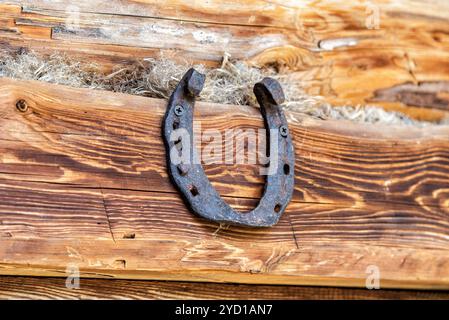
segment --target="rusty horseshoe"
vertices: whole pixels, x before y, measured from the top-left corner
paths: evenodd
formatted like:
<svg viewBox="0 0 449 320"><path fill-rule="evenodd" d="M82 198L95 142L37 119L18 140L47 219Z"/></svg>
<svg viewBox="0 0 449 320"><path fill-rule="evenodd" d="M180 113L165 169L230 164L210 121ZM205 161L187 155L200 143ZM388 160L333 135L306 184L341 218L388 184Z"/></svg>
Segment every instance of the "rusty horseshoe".
<svg viewBox="0 0 449 320"><path fill-rule="evenodd" d="M162 126L162 133L166 149L168 173L172 181L181 193L184 199L194 213L202 217L219 223L255 227L268 227L276 224L285 210L292 197L294 185L294 150L286 119L280 105L284 100L284 95L280 84L272 78L265 78L254 86L254 92L257 98L264 121L267 134L267 148L270 161L268 165L273 170L266 174L266 180L263 195L255 209L246 213L239 213L232 209L220 196L211 184L200 163L194 162L198 152L194 149L193 126L193 112L195 100L202 90L206 77L192 68L183 77L175 89L170 98ZM275 145L274 151L270 150Z"/></svg>

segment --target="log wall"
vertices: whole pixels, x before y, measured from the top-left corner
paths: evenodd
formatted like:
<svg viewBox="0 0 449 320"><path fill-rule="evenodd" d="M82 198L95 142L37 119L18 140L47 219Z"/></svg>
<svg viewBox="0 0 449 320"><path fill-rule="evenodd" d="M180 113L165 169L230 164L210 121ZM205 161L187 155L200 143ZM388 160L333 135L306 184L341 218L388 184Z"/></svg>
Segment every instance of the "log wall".
<svg viewBox="0 0 449 320"><path fill-rule="evenodd" d="M24 47L45 54L62 51L80 59L97 63L107 71L116 65L132 63L139 59L164 55L173 59L187 59L193 63L203 63L207 65L218 65L226 51L233 57L259 66L273 65L282 71L290 73L293 81L304 87L308 94L324 96L328 102L339 105L375 104L390 110L397 110L421 120L439 120L447 116L449 108L449 5L445 0L427 2L423 0L367 1L350 2L344 1L267 1L263 0L237 1L192 2L175 0L77 1L59 1L55 2L35 0L19 1L0 1L0 43L3 50L16 51Z"/></svg>
<svg viewBox="0 0 449 320"><path fill-rule="evenodd" d="M449 153L449 126L388 128L337 121L319 121L289 113L296 152L294 197L277 226L266 229L231 228L219 230L217 225L196 217L189 212L168 179L160 127L166 106L166 101L84 89L75 89L34 82L21 82L3 79L0 83L0 227L0 273L5 275L64 276L68 264L76 264L84 277L279 284L351 286L364 287L369 266L380 268L382 288L449 289ZM205 166L206 172L219 192L236 209L247 210L255 206L262 191L263 181L256 165L233 165L218 164ZM198 103L196 116L204 129L255 129L263 127L261 117L256 108ZM24 113L15 107L18 100L25 100L28 107Z"/></svg>

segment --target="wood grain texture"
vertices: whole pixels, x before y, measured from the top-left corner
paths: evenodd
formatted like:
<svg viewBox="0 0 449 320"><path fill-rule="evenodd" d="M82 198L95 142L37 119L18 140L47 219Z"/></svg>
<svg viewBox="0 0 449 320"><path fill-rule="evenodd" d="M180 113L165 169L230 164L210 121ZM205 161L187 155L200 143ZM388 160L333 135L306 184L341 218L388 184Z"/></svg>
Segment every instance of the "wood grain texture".
<svg viewBox="0 0 449 320"><path fill-rule="evenodd" d="M106 71L118 65L129 64L145 57L156 57L161 53L175 60L187 60L212 66L219 64L225 51L234 57L258 66L272 65L291 76L292 81L299 83L308 94L324 96L328 102L339 105L376 104L390 110L401 111L417 119L433 121L440 120L449 114L449 102L447 84L449 80L449 35L449 8L446 1L363 1L351 3L344 1L267 1L263 0L241 1L188 2L176 0L112 1L78 1L75 6L72 1L51 2L38 0L8 1L0 13L0 42L4 50L12 51L27 48L43 54L61 51L75 57L98 63ZM66 21L73 22L74 12L79 24L75 27ZM400 94L393 94L398 87L402 89ZM379 25L373 25L378 17Z"/></svg>
<svg viewBox="0 0 449 320"><path fill-rule="evenodd" d="M12 275L61 276L71 262L80 268L83 277L92 277L272 284L329 285L365 287L366 268L373 264L381 270L381 288L425 288L444 289L449 287L449 148L449 126L395 128L355 124L343 121L318 121L289 112L290 129L294 139L296 156L294 197L277 226L267 229L223 228L193 216L187 209L167 177L165 165L165 152L160 134L160 126L166 107L166 101L98 91L75 89L33 82L23 82L1 79L0 84L0 259L0 274ZM262 191L263 181L256 165L223 165L205 165L206 173L220 194L237 210L246 210L255 206ZM196 118L204 129L255 129L263 127L261 116L255 108L197 103ZM26 112L17 111L16 101L24 99L29 107Z"/></svg>
<svg viewBox="0 0 449 320"><path fill-rule="evenodd" d="M42 300L55 299L85 300L104 299L158 299L171 299L194 300L200 299L241 300L308 300L312 299L327 300L335 300L346 299L350 300L363 299L398 299L402 300L413 299L440 299L449 300L449 293L436 291L386 290L374 290L347 288L290 286L268 285L255 285L177 282L161 281L115 280L93 279L80 279L80 289L67 289L64 278L11 277L4 275L0 280L0 299L9 299L13 300L26 299Z"/></svg>

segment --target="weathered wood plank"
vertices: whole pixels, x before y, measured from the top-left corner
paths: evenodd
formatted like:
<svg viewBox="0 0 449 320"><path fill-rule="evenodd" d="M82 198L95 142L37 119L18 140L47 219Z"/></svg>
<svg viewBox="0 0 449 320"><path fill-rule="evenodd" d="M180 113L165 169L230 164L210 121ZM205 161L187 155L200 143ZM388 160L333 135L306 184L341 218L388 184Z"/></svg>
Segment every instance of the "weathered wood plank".
<svg viewBox="0 0 449 320"><path fill-rule="evenodd" d="M198 299L249 300L285 300L320 299L324 300L345 299L445 299L449 299L449 293L434 291L388 290L373 290L346 288L286 286L248 285L179 282L122 280L81 279L79 289L66 289L64 278L10 277L2 276L0 280L0 299L78 299L82 300L93 299L171 299L194 300Z"/></svg>
<svg viewBox="0 0 449 320"><path fill-rule="evenodd" d="M68 265L76 265L80 270L81 277L163 280L169 280L203 282L222 282L260 284L319 285L325 286L365 287L368 267L377 266L380 271L380 288L437 289L447 289L447 250L421 250L359 244L339 244L333 245L323 240L322 244L304 244L298 247L292 247L287 243L278 244L268 241L263 242L263 236L247 236L245 241L230 241L211 234L204 233L200 238L191 237L163 238L159 235L154 235L160 239L154 240L119 239L113 240L51 240L47 241L40 239L2 241L0 271L2 275L53 276L65 276Z"/></svg>
<svg viewBox="0 0 449 320"><path fill-rule="evenodd" d="M24 82L2 79L0 83L0 237L0 274L57 276L64 272L68 263L78 263L83 276L248 283L364 286L367 266L374 265L381 269L381 287L420 288L449 288L449 174L449 127L389 127L352 124L344 121L317 121L289 112L296 153L294 198L278 225L268 229L231 228L218 230L218 226L195 217L187 210L167 177L160 125L166 106L166 101L97 91L75 89L33 82ZM261 193L263 182L256 165L218 165L205 165L206 172L217 189L233 207L243 210L253 207ZM262 118L255 108L198 103L195 114L203 129L256 129L262 127ZM15 106L20 98L28 103L27 112L19 112Z"/></svg>
<svg viewBox="0 0 449 320"><path fill-rule="evenodd" d="M23 37L28 38L46 39L50 39L52 35L52 30L48 28L43 27L29 26L23 25L18 27L18 32L20 32Z"/></svg>
<svg viewBox="0 0 449 320"><path fill-rule="evenodd" d="M422 0L371 1L351 3L340 1L324 0L311 2L307 0L291 1L277 0L273 1L261 0L241 1L237 0L232 2L221 0L213 3L200 1L192 2L187 2L180 0L161 1L157 0L114 0L110 1L104 0L98 0L94 2L86 0L79 1L74 5L72 1L63 1L51 2L43 0L10 0L6 2L21 5L27 10L40 9L55 10L65 12L73 12L77 9L81 12L95 12L103 14L112 14L145 17L158 17L170 19L215 23L219 21L224 24L250 26L265 26L296 29L302 23L307 26L315 22L314 27L328 23L336 24L354 21L365 27L365 21L378 7L380 17L393 15L397 18L407 16L411 17L432 19L437 18L446 19L448 5L446 1L442 0L433 1L429 3ZM316 28L320 31L325 28Z"/></svg>
<svg viewBox="0 0 449 320"><path fill-rule="evenodd" d="M124 1L113 1L104 6L102 1L77 1L79 25L74 29L66 24L75 6L69 1L54 2L30 0L10 2L18 4L0 14L6 18L14 17L16 25L0 31L0 38L5 48L14 49L26 46L45 55L59 50L97 63L107 70L118 64L128 64L144 57L159 55L161 51L175 59L187 58L191 62L217 66L226 51L235 57L257 65L274 65L284 71L297 71L291 80L300 83L308 94L324 96L327 101L338 105L377 104L389 110L400 111L420 120L438 121L447 116L449 108L448 88L449 74L448 57L449 37L445 31L449 26L447 3L440 1L429 3L421 1L405 2L378 1L350 4L342 1L296 2L237 1L233 4L217 1L212 5L200 2L186 3L178 1ZM379 28L370 25L373 13L379 14ZM19 34L17 27L24 27L33 38ZM18 13L19 4L24 6L24 12ZM51 41L47 40L48 31L53 36ZM36 35L42 35L42 39L35 39Z"/></svg>
<svg viewBox="0 0 449 320"><path fill-rule="evenodd" d="M20 5L8 4L4 4L0 3L0 8L2 13L5 14L20 14L22 11L22 9Z"/></svg>
<svg viewBox="0 0 449 320"><path fill-rule="evenodd" d="M170 49L181 52L196 61L214 61L218 64L226 51L237 59L245 60L257 55L269 48L291 45L296 47L301 46L306 46L307 42L298 37L289 30L276 28L226 25L217 23L206 23L168 20L157 18L84 13L80 13L75 27L67 24L69 17L67 13L59 11L31 10L16 20L16 24L20 26L47 28L52 31L52 39L93 44L104 44L159 49Z"/></svg>

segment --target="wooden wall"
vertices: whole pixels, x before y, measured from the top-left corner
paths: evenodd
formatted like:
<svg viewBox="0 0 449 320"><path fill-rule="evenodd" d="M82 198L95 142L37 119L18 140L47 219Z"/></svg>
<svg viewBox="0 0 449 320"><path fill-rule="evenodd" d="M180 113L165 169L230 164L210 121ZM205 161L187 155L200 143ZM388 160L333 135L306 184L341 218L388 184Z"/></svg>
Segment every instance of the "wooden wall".
<svg viewBox="0 0 449 320"><path fill-rule="evenodd" d="M0 79L0 275L65 277L67 264L77 264L87 285L79 295L101 297L112 290L108 280L88 280L84 278L126 279L114 283L128 287L130 279L172 280L202 283L193 287L181 282L132 282L135 297L233 297L237 292L252 297L255 287L246 284L261 284L260 298L307 297L374 297L362 290L299 288L292 285L365 287L368 265L381 268L381 288L449 289L449 134L447 126L422 128L361 125L338 121L324 122L306 118L291 123L296 149L296 186L293 200L277 227L260 230L232 227L226 230L196 217L187 210L168 179L159 128L166 101L36 83ZM0 1L0 52L17 52L26 48L46 55L60 51L84 61L96 63L107 73L116 66L128 65L146 57L166 56L217 67L224 53L258 66L271 65L305 88L309 94L320 95L333 104L375 104L425 120L440 120L449 113L449 4L445 1L288 1L214 1L212 5L199 1L112 0L108 1L71 1ZM263 181L253 166L205 166L212 183L234 208L242 210L253 208L262 191ZM263 126L256 109L200 103L197 110L206 128L257 128ZM50 293L47 289L63 279L1 277L0 297L79 297L61 288ZM406 293L395 295L395 291L384 291L375 297L448 297L443 293ZM26 112L18 111L15 104L22 98L29 104ZM379 10L379 28L372 28L370 17ZM222 286L216 282L241 283Z"/></svg>
<svg viewBox="0 0 449 320"><path fill-rule="evenodd" d="M84 60L94 61L108 70L114 65L131 63L137 59L158 56L162 52L169 57L204 63L208 65L218 65L225 52L230 53L233 58L244 60L259 66L274 65L283 72L290 72L293 82L300 84L310 94L323 96L330 102L336 104L376 104L388 109L402 111L417 119L439 120L447 115L449 107L449 3L444 0L427 2L423 0L367 1L272 1L258 0L229 2L220 0L212 2L171 0L81 1L51 1L31 0L21 1L7 0L0 4L0 48L14 50L24 47L47 54L56 50L67 52Z"/></svg>
<svg viewBox="0 0 449 320"><path fill-rule="evenodd" d="M302 117L290 124L296 155L294 197L276 227L261 229L234 227L221 229L215 224L196 217L188 210L167 176L165 152L160 129L167 101L84 89L73 89L49 84L0 79L0 267L2 275L65 276L67 265L76 264L83 277L295 285L320 285L364 287L372 265L379 269L382 288L449 289L449 126L425 128L359 125L343 121L320 121ZM206 173L220 194L236 209L246 211L255 206L263 190L263 180L256 165L228 165L223 164L205 165ZM256 108L197 103L196 116L204 129L254 129L262 127L262 119ZM18 100L26 100L28 108L24 113L15 107Z"/></svg>

